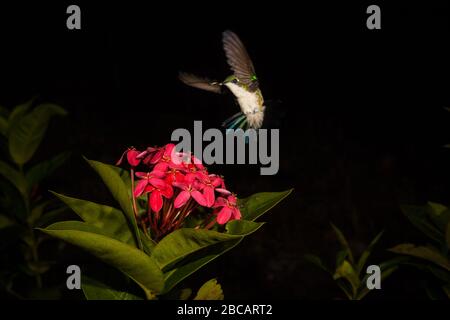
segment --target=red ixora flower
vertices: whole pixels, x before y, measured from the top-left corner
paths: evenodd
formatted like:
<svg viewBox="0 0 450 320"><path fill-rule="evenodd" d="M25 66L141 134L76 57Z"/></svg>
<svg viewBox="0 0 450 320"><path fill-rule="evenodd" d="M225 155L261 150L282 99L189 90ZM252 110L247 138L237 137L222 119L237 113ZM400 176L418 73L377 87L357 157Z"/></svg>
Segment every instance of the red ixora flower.
<svg viewBox="0 0 450 320"><path fill-rule="evenodd" d="M117 166L120 165L123 161L123 159L125 156L126 155L127 160L130 165L130 166L134 167L138 166L141 160L137 156L141 153L138 151L133 147L130 148L129 148L125 151L117 162L116 164Z"/></svg>
<svg viewBox="0 0 450 320"><path fill-rule="evenodd" d="M147 186L151 186L157 188L164 189L168 186L167 182L162 179L165 175L165 173L161 171L154 171L150 172L136 172L136 176L140 179L138 183L137 182L136 187L134 191L134 197L138 197L143 194L146 190Z"/></svg>
<svg viewBox="0 0 450 320"><path fill-rule="evenodd" d="M198 184L203 193L204 199L205 197L207 207L212 207L215 202L215 191L220 192L218 193L228 195L232 193L225 189L225 185L222 177L214 174L208 174L210 175L205 174L200 176L200 181Z"/></svg>
<svg viewBox="0 0 450 320"><path fill-rule="evenodd" d="M150 199L149 197L150 205L151 209L155 212L159 212L161 209L163 205L163 196L167 199L168 199L172 198L173 194L173 189L171 185L167 184L165 187L161 188L154 187L153 185L148 185L145 189L143 193L150 193Z"/></svg>
<svg viewBox="0 0 450 320"><path fill-rule="evenodd" d="M233 195L229 195L226 199L222 197L218 197L213 207L216 209L215 212L217 215L217 222L220 224L225 224L230 220L239 219L241 218L241 214L239 209L237 205L237 198Z"/></svg>
<svg viewBox="0 0 450 320"><path fill-rule="evenodd" d="M215 174L210 174L202 162L191 153L177 152L174 144L171 143L161 147L148 147L140 151L133 147L128 148L122 155L116 165L121 164L125 158L131 167L130 173L133 193L132 201L135 218L141 225L144 232L149 232L156 242L169 233L183 226L184 222L191 213L201 207L210 209L203 211L207 214L197 227L208 229L217 223L222 225L233 219L240 219L241 215L237 205L236 196L226 189L223 177ZM137 201L137 197L147 194L147 202L144 215L141 210L143 205L142 201Z"/></svg>
<svg viewBox="0 0 450 320"><path fill-rule="evenodd" d="M174 202L174 207L179 208L184 205L185 205L188 200L192 197L196 202L202 206L206 206L206 200L202 193L200 192L194 184L195 182L195 174L187 174L185 177L183 182L174 182L173 185L183 190L179 193Z"/></svg>

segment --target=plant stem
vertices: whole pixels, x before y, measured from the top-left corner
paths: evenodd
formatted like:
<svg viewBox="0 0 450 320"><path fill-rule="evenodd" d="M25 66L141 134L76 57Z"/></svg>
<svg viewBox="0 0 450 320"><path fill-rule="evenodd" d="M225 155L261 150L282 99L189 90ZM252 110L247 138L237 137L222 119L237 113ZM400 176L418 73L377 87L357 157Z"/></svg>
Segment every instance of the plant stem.
<svg viewBox="0 0 450 320"><path fill-rule="evenodd" d="M27 221L31 241L30 242L30 248L32 259L32 261L37 265L35 266L39 266L39 261L38 246L33 226L28 222ZM24 199L26 211L26 217L28 218L31 214L31 206L30 202L29 191L27 187L26 197L25 195ZM40 274L36 274L35 277L36 284L39 289L43 288L42 287L42 279ZM24 180L26 179L25 176L23 165L19 165L19 171Z"/></svg>
<svg viewBox="0 0 450 320"><path fill-rule="evenodd" d="M132 203L133 211L136 223L137 225L139 220L138 216L138 213L136 200L135 193L135 187L134 170L132 167L130 171L131 179ZM141 219L140 221L142 230L146 236L149 236L144 221Z"/></svg>
<svg viewBox="0 0 450 320"><path fill-rule="evenodd" d="M208 230L214 226L216 222L216 219L214 219L210 221L204 228L204 229Z"/></svg>
<svg viewBox="0 0 450 320"><path fill-rule="evenodd" d="M29 226L30 235L31 239L31 244L30 242L31 247L30 247L33 260L34 264L35 262L38 267L39 261L38 247L37 243L36 238L33 227L31 226ZM36 282L37 287L40 289L42 288L42 279L40 274L36 274L35 276Z"/></svg>

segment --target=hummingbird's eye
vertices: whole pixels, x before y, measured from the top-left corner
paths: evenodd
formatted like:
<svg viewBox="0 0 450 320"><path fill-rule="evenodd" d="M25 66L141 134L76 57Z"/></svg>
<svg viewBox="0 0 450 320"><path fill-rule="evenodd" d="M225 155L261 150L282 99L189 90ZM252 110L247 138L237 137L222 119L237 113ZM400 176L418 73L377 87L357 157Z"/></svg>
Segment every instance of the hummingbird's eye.
<svg viewBox="0 0 450 320"><path fill-rule="evenodd" d="M237 79L233 79L231 82L235 84L239 81Z"/></svg>

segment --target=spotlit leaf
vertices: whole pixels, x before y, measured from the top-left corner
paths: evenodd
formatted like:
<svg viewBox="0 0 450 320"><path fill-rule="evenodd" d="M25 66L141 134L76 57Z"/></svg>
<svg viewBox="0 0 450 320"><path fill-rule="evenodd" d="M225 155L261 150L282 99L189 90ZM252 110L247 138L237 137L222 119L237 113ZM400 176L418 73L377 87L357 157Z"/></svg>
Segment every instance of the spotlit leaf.
<svg viewBox="0 0 450 320"><path fill-rule="evenodd" d="M123 212L115 208L80 199L69 197L55 192L51 192L73 210L84 221L89 224L104 230L111 234L115 239L136 247L136 245L133 234L130 229Z"/></svg>
<svg viewBox="0 0 450 320"><path fill-rule="evenodd" d="M128 190L125 184L122 179L117 172L108 165L102 163L97 161L86 159L86 160L94 170L98 173L101 178L110 191L112 195L119 204L123 211L129 223L132 228L135 239L139 248L143 248L142 242L139 233L139 231L132 207L131 200L128 194Z"/></svg>
<svg viewBox="0 0 450 320"><path fill-rule="evenodd" d="M162 272L153 259L143 252L135 248L108 236L105 231L101 229L82 222L74 221L61 222L56 223L44 229L38 229L45 233L80 247L89 252L106 263L118 269L137 283L145 292L148 298L161 292L164 284Z"/></svg>
<svg viewBox="0 0 450 320"><path fill-rule="evenodd" d="M202 286L199 290L194 300L222 300L224 299L224 295L221 287L220 284L218 284L216 279L212 279L203 284Z"/></svg>
<svg viewBox="0 0 450 320"><path fill-rule="evenodd" d="M242 215L242 219L251 221L255 220L280 202L290 194L294 189L290 189L285 191L279 192L266 192L258 193L254 194L249 197L243 199L239 199L239 205Z"/></svg>

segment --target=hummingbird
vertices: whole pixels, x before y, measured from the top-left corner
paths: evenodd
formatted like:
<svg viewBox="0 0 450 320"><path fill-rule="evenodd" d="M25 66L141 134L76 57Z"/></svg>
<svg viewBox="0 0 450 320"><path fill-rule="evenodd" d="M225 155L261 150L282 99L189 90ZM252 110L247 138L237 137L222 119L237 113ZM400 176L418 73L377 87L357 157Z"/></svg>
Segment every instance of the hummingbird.
<svg viewBox="0 0 450 320"><path fill-rule="evenodd" d="M251 128L258 129L263 125L265 107L263 97L261 92L253 63L244 45L237 35L233 31L225 30L222 35L222 40L227 62L233 73L222 82L212 81L210 79L183 72L180 72L179 79L187 85L200 89L216 93L224 93L224 87L227 87L235 97L240 107L240 111L224 121L222 125L228 129L234 129L238 128L245 129Z"/></svg>

